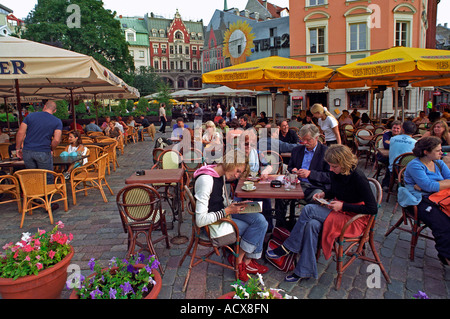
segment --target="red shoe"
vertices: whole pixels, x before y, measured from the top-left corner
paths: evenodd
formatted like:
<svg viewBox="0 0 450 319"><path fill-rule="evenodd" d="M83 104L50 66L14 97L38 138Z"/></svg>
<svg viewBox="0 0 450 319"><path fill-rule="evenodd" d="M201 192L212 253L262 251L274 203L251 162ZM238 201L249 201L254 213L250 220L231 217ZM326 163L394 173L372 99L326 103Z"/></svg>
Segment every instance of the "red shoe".
<svg viewBox="0 0 450 319"><path fill-rule="evenodd" d="M238 265L238 279L244 282L248 281L249 278L245 263L243 262Z"/></svg>
<svg viewBox="0 0 450 319"><path fill-rule="evenodd" d="M229 254L227 258L228 263L233 267L234 267L236 258L235 258L233 254Z"/></svg>
<svg viewBox="0 0 450 319"><path fill-rule="evenodd" d="M255 274L259 273L262 274L266 273L269 269L269 268L265 266L260 264L254 259L253 259L246 265L246 269L247 273L251 274Z"/></svg>

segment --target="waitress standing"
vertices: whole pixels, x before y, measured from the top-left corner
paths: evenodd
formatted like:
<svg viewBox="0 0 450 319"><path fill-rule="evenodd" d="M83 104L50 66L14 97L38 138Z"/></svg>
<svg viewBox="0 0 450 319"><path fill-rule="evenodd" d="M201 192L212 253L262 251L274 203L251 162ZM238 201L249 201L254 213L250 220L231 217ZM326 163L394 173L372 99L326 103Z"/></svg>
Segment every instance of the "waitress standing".
<svg viewBox="0 0 450 319"><path fill-rule="evenodd" d="M342 144L340 135L339 130L339 124L335 117L324 107L320 104L317 103L312 106L310 110L314 117L318 119L318 123L321 129L325 136L325 140L328 147L333 144Z"/></svg>

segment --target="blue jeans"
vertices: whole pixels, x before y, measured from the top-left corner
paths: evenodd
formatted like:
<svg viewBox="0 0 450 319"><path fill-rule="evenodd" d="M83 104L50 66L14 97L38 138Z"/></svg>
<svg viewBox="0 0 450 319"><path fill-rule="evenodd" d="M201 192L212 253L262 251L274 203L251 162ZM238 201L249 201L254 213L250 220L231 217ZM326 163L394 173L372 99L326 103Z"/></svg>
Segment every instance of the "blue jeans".
<svg viewBox="0 0 450 319"><path fill-rule="evenodd" d="M42 152L27 150L23 150L23 158L26 169L44 169L54 171L53 164L53 158L51 152ZM53 175L47 173L47 184L53 184L54 180Z"/></svg>
<svg viewBox="0 0 450 319"><path fill-rule="evenodd" d="M303 278L307 278L311 277L318 278L316 255L320 231L321 231L325 220L331 211L331 209L315 204L308 204L303 209L294 227L291 232L290 236L283 244L284 247L293 252L300 254L300 258L294 270L295 274Z"/></svg>
<svg viewBox="0 0 450 319"><path fill-rule="evenodd" d="M263 244L264 238L267 230L268 224L265 218L262 214L258 213L250 213L248 214L235 214L231 215L233 220L237 225L239 230L240 240L240 248L245 251L248 258L258 259L262 256Z"/></svg>

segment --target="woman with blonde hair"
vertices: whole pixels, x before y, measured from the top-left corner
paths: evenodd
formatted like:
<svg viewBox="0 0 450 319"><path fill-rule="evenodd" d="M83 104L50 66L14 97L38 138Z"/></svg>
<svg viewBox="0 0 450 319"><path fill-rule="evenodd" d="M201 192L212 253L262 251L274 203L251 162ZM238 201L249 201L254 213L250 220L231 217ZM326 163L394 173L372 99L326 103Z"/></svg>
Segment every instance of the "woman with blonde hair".
<svg viewBox="0 0 450 319"><path fill-rule="evenodd" d="M341 139L339 131L339 124L335 117L321 104L316 103L312 106L310 110L314 117L318 119L318 124L325 136L325 140L328 147L333 144L341 144Z"/></svg>
<svg viewBox="0 0 450 319"><path fill-rule="evenodd" d="M357 167L358 160L349 147L342 145L331 145L325 153L324 159L330 166L331 188L325 192L316 193L312 198L318 201L318 204L309 204L304 207L288 239L278 248L267 251L266 256L274 260L290 253L299 253L300 257L293 274L286 276L285 280L289 282L295 282L303 278L318 277L316 258L316 251L318 246L319 234L322 233L321 246L326 260L331 257L332 244L339 235L344 224L356 214L367 214L367 218L361 218L353 223L347 230L348 236L359 235L366 226L370 216L377 213L377 204L367 178L362 170ZM328 204L319 204L319 201L328 198Z"/></svg>
<svg viewBox="0 0 450 319"><path fill-rule="evenodd" d="M207 145L210 144L221 144L222 142L222 138L220 133L216 129L215 123L212 121L206 121L205 126L206 130L202 138L203 144Z"/></svg>
<svg viewBox="0 0 450 319"><path fill-rule="evenodd" d="M450 145L450 135L449 128L445 120L440 119L440 120L435 121L429 130L423 134L422 138L432 136L438 137L441 141L441 146L446 146Z"/></svg>
<svg viewBox="0 0 450 319"><path fill-rule="evenodd" d="M194 185L194 194L196 201L196 222L199 227L209 225L210 235L214 245L218 247L234 243L237 239L233 227L228 223L221 221L226 217L230 218L236 223L239 230L240 237L239 241L240 247L240 252L238 256L232 256L229 260L233 263L237 263L239 271L239 279L243 281L248 281L248 274L265 273L269 269L255 261L260 258L262 254L264 238L267 230L268 224L264 216L260 213L248 214L238 214L245 208L245 204L238 204L229 200L226 185L226 181L231 182L248 175L249 167L249 161L244 152L234 150L225 154L221 163L214 165L207 165L200 168L194 173L195 184Z"/></svg>

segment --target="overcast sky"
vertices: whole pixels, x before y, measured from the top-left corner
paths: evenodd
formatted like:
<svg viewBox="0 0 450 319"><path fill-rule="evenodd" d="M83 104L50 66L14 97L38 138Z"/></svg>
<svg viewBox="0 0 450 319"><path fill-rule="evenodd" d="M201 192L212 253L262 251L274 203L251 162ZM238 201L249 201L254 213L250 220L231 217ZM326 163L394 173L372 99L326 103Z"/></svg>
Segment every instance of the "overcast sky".
<svg viewBox="0 0 450 319"><path fill-rule="evenodd" d="M167 18L173 18L177 8L184 20L198 20L203 19L204 25L208 24L213 14L216 9L223 9L224 4L224 0L194 0L190 1L184 0L107 0L102 0L106 8L116 11L118 15L129 16L144 16L144 14L152 12ZM25 18L34 7L38 0L0 0L0 3L13 10L15 15L19 18ZM438 6L438 18L437 22L442 24L450 22L450 0L442 0ZM235 7L244 10L247 0L227 0L228 8ZM289 0L272 0L270 2L282 7L289 7Z"/></svg>

